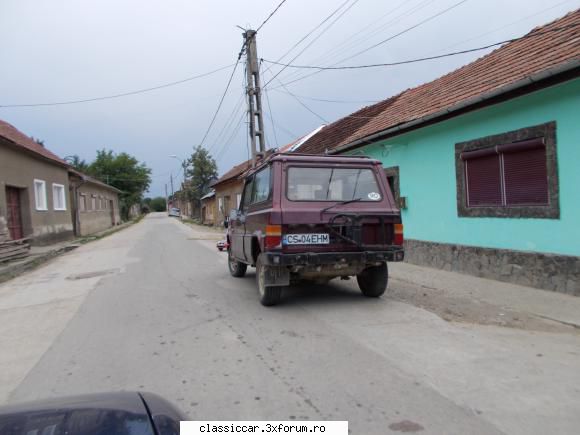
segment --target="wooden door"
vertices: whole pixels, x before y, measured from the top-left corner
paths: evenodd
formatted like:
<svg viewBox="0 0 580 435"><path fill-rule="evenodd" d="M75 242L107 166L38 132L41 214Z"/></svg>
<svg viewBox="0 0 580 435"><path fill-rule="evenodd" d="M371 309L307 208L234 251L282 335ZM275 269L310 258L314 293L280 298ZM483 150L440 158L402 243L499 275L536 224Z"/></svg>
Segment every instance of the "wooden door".
<svg viewBox="0 0 580 435"><path fill-rule="evenodd" d="M21 212L20 189L12 187L6 187L7 210L8 226L10 236L13 240L22 239L23 237L22 217Z"/></svg>

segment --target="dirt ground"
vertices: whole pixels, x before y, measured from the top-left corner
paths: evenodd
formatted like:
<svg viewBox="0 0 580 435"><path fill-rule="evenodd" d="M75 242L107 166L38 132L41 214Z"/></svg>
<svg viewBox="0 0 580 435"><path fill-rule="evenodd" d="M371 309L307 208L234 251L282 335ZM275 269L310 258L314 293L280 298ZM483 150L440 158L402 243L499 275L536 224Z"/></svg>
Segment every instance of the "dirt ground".
<svg viewBox="0 0 580 435"><path fill-rule="evenodd" d="M411 304L434 313L447 321L499 326L534 331L573 333L580 335L580 329L568 324L525 312L519 311L482 301L472 297L463 297L452 294L446 290L413 283L395 278L391 278L389 283L388 296L396 300Z"/></svg>

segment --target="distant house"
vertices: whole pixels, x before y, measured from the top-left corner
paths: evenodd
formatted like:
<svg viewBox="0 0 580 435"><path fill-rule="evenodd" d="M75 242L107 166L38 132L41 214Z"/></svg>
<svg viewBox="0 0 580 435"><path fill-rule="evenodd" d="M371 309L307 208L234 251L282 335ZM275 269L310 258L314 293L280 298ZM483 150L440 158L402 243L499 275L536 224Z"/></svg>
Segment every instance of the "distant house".
<svg viewBox="0 0 580 435"><path fill-rule="evenodd" d="M47 244L64 240L73 237L73 226L69 190L68 167L67 163L47 149L6 122L0 120L0 237L7 236L12 239L30 238L33 244Z"/></svg>
<svg viewBox="0 0 580 435"><path fill-rule="evenodd" d="M73 223L75 231L75 235L82 236L88 235L105 230L121 223L119 200L119 194L121 191L100 181L79 172L73 169L69 169L69 182L71 190L71 194L73 214Z"/></svg>
<svg viewBox="0 0 580 435"><path fill-rule="evenodd" d="M251 160L246 161L233 167L212 184L212 188L215 192L216 209L215 218L215 225L220 225L230 216L230 211L238 208L240 203L243 187L243 180L242 176L251 166Z"/></svg>
<svg viewBox="0 0 580 435"><path fill-rule="evenodd" d="M243 177L246 171L251 168L251 159L235 166L229 170L210 186L215 190L216 212L215 224L220 225L229 217L230 211L238 208L240 203L243 189ZM279 152L298 152L302 145L308 140L314 137L325 126L320 126L309 133L277 149L270 149L266 153Z"/></svg>
<svg viewBox="0 0 580 435"><path fill-rule="evenodd" d="M365 154L382 161L389 181L402 210L408 261L420 264L580 295L580 198L578 192L580 178L580 10L535 30L525 37L507 44L487 55L442 77L360 110L323 128L321 132L301 145L301 153Z"/></svg>
<svg viewBox="0 0 580 435"><path fill-rule="evenodd" d="M201 223L205 225L212 225L212 226L216 224L216 199L215 192L216 191L212 190L201 198L202 213L201 216Z"/></svg>

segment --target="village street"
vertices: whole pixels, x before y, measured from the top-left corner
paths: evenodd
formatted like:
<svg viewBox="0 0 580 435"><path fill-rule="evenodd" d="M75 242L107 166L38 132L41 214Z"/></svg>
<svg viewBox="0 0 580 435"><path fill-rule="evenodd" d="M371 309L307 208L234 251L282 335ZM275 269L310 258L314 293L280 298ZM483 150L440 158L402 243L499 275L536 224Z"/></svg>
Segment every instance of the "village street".
<svg viewBox="0 0 580 435"><path fill-rule="evenodd" d="M444 434L485 434L576 433L580 422L580 336L577 329L553 323L499 326L474 314L477 323L447 321L436 314L403 301L405 294L427 294L429 288L393 278L390 283L391 294L378 299L364 299L352 281L334 281L326 287L300 286L285 293L281 305L265 309L258 301L252 268L244 279L235 279L228 274L225 253L218 253L214 244L220 233L188 226L161 213L153 213L136 225L59 257L43 267L0 285L0 403L12 403L40 398L106 391L141 390L156 392L178 405L193 420L349 420L351 433L373 435L400 431ZM505 310L512 319L518 316Z"/></svg>

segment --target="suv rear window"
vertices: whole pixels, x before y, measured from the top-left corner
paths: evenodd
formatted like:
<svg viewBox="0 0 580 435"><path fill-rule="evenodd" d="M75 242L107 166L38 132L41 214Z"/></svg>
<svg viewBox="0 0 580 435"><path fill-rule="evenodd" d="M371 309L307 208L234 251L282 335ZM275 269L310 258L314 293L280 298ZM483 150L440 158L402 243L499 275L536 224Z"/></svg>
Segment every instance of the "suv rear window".
<svg viewBox="0 0 580 435"><path fill-rule="evenodd" d="M373 170L364 168L290 167L288 171L287 188L287 199L294 201L345 201L357 199L364 201L379 201L382 197Z"/></svg>

